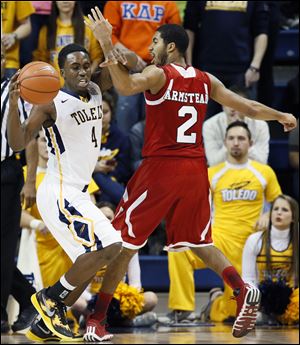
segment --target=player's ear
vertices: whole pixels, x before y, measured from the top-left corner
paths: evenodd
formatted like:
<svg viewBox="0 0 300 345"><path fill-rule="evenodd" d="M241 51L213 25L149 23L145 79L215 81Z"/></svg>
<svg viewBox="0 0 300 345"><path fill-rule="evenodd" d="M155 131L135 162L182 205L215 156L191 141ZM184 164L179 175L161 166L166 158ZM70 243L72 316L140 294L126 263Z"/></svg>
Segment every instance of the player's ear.
<svg viewBox="0 0 300 345"><path fill-rule="evenodd" d="M60 69L60 73L63 78L64 78L64 69Z"/></svg>

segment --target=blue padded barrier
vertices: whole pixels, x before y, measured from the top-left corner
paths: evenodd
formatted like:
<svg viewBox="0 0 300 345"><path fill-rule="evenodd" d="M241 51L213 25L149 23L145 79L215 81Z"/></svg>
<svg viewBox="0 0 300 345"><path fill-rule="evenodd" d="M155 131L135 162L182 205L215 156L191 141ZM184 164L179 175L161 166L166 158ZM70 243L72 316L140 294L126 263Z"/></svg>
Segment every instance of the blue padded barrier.
<svg viewBox="0 0 300 345"><path fill-rule="evenodd" d="M277 45L275 53L275 61L278 62L293 62L298 63L299 57L299 30L297 29L292 29L290 30L281 30L279 34L278 39Z"/></svg>
<svg viewBox="0 0 300 345"><path fill-rule="evenodd" d="M167 256L153 256L141 255L139 257L141 269L141 277L143 288L146 290L144 291L151 290L158 292L169 292L169 287L168 260ZM222 280L216 273L209 269L195 270L195 286L197 291L208 291L214 287L223 287L223 283Z"/></svg>

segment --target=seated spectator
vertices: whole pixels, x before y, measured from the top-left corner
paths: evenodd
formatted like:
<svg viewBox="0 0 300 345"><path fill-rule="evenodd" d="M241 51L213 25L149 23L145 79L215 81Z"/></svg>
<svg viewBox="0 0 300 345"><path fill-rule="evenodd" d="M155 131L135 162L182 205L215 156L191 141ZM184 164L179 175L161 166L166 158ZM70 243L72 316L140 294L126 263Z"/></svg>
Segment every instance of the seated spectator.
<svg viewBox="0 0 300 345"><path fill-rule="evenodd" d="M268 228L250 235L246 242L243 252L242 269L242 276L244 281L256 285L262 291L261 310L257 323L274 324L293 324L299 322L299 273L298 268L299 264L299 242L298 225L299 211L297 201L286 195L280 195L275 199L271 208L270 217L270 222Z"/></svg>
<svg viewBox="0 0 300 345"><path fill-rule="evenodd" d="M207 161L210 167L225 161L226 159L227 150L224 142L226 129L229 124L237 120L244 121L248 126L252 136L253 143L249 150L249 158L264 164L267 164L269 152L269 143L270 137L268 123L262 120L255 120L245 116L239 112L229 107L223 106L223 111L204 121L203 128L203 137L205 150ZM230 90L241 96L248 98L248 91L245 87L237 86L232 86Z"/></svg>
<svg viewBox="0 0 300 345"><path fill-rule="evenodd" d="M144 138L145 120L144 120L137 122L130 130L129 134L130 146L130 157L131 167L134 172L137 168L138 168L142 161L142 150L144 142Z"/></svg>
<svg viewBox="0 0 300 345"><path fill-rule="evenodd" d="M1 1L1 40L6 50L6 66L5 77L9 78L13 76L20 66L19 45L19 41L23 39L28 36L31 32L31 28L30 15L34 13L35 10L30 1Z"/></svg>
<svg viewBox="0 0 300 345"><path fill-rule="evenodd" d="M269 212L262 215L264 200L271 202L282 193L274 171L267 165L249 159L248 153L251 145L251 134L246 123L241 121L235 121L228 126L225 133L225 144L227 151L227 157L226 161L208 169L213 205L212 229L214 245L224 253L228 259L236 268L239 273L241 272L242 258L242 250L247 239L255 230L256 223L259 218L257 228L263 227L269 218ZM183 252L168 252L168 258L170 281L169 308L173 311L168 315L169 323L176 321L189 322L195 306L194 270L204 268L204 264L191 249ZM231 297L233 292L226 283L223 292L215 287L211 292L208 304L202 310L202 317L204 321L222 321L234 319L237 307Z"/></svg>
<svg viewBox="0 0 300 345"><path fill-rule="evenodd" d="M38 48L34 52L34 60L38 60L47 62L51 64L59 71L58 60L58 54L63 47L71 43L79 44L85 47L89 53L92 63L91 67L92 73L96 70L103 57L102 51L98 41L95 38L91 30L84 24L84 17L78 1L52 1L52 9L47 24L41 30L39 36ZM63 85L63 80L61 77L61 82Z"/></svg>
<svg viewBox="0 0 300 345"><path fill-rule="evenodd" d="M294 170L293 173L293 195L297 200L299 197L299 119L298 121L298 125L296 129L289 133L289 160L290 164Z"/></svg>
<svg viewBox="0 0 300 345"><path fill-rule="evenodd" d="M32 30L29 36L20 41L20 62L21 68L28 63L32 62L33 58L33 54L34 50L36 50L38 45L39 33L41 29L46 23L51 12L52 1L31 1L32 4L35 10L35 13L31 15L30 19Z"/></svg>
<svg viewBox="0 0 300 345"><path fill-rule="evenodd" d="M114 104L113 97L108 93L103 93L103 113L101 149L99 153L99 160L96 165L93 176L94 179L100 189L100 195L97 196L97 201L108 201L116 205L118 204L122 197L125 190L125 185L130 177L130 170L129 141L128 136L121 131L113 120L114 116Z"/></svg>

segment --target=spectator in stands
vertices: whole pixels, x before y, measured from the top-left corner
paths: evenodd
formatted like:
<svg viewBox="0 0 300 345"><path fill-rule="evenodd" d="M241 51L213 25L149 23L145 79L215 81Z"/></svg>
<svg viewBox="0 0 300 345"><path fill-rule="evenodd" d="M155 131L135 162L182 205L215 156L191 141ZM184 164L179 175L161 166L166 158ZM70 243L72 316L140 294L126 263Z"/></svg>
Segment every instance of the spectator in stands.
<svg viewBox="0 0 300 345"><path fill-rule="evenodd" d="M44 24L48 21L48 17L51 12L51 7L52 1L31 1L31 3L35 9L35 13L30 16L30 20L32 29L30 35L23 39L20 43L20 62L21 68L28 63L32 62L33 58L33 53L36 48L37 50L38 43L39 33Z"/></svg>
<svg viewBox="0 0 300 345"><path fill-rule="evenodd" d="M267 121L251 119L231 108L223 106L223 111L206 120L203 125L203 136L206 156L209 167L226 161L227 149L224 142L226 129L229 124L237 120L244 121L248 126L252 136L252 144L249 150L249 158L265 164L267 164L269 152L269 144L270 136ZM228 89L243 97L248 98L248 92L247 88L240 86L233 86Z"/></svg>
<svg viewBox="0 0 300 345"><path fill-rule="evenodd" d="M228 153L226 161L208 169L210 183L213 202L213 211L212 228L214 245L221 250L235 267L241 273L242 257L242 252L246 239L255 231L255 227L264 228L269 218L268 212L262 215L264 200L271 202L282 193L274 172L269 166L248 159L248 154L251 144L251 134L245 122L237 121L230 124L227 128L225 138L225 143ZM169 307L173 311L167 316L168 322L180 321L187 322L195 308L194 269L205 268L204 263L190 250L182 252L168 252L170 283ZM232 290L225 284L224 294L220 289L212 289L208 305L203 310L203 320L223 321L235 316L236 308L233 300L231 301ZM165 318L161 321L166 322Z"/></svg>
<svg viewBox="0 0 300 345"><path fill-rule="evenodd" d="M91 68L93 73L97 68L103 57L101 48L98 42L94 37L91 31L84 23L84 17L78 1L53 1L51 13L47 24L41 30L39 36L38 48L34 53L34 60L38 60L47 62L51 64L59 71L58 60L58 54L63 47L71 43L79 44L85 47L89 53L91 58L92 64Z"/></svg>
<svg viewBox="0 0 300 345"><path fill-rule="evenodd" d="M100 189L100 195L97 197L98 201L108 201L116 205L119 203L125 190L125 186L131 174L129 150L129 137L120 130L114 120L114 112L115 106L113 96L108 93L103 93L103 113L101 149L99 153L99 158L94 171L93 178L99 187Z"/></svg>
<svg viewBox="0 0 300 345"><path fill-rule="evenodd" d="M298 201L299 195L299 126L299 119L297 128L292 131L289 135L289 158L290 164L294 170L293 173L293 195Z"/></svg>
<svg viewBox="0 0 300 345"><path fill-rule="evenodd" d="M23 39L29 35L31 31L30 15L34 13L34 8L30 1L1 1L1 40L6 50L6 67L5 76L9 78L17 71L20 66L19 45L19 41Z"/></svg>
<svg viewBox="0 0 300 345"><path fill-rule="evenodd" d="M225 1L221 2L207 1L187 1L184 20L184 25L190 38L190 42L187 54L187 63L212 74L224 83L226 87L236 84L242 83L247 87L252 88L252 93L251 98L255 98L254 85L259 80L261 63L267 47L268 36L268 8L265 1L235 2ZM215 102L210 101L207 112L207 116L209 117L221 111L220 106Z"/></svg>
<svg viewBox="0 0 300 345"><path fill-rule="evenodd" d="M243 252L242 269L242 275L244 280L259 287L262 293L261 310L262 312L258 320L262 323L271 323L278 321L289 324L299 320L299 307L295 316L288 312L289 298L293 290L299 287L299 237L298 228L299 210L297 201L286 195L280 195L274 201L270 213L270 220L268 228L250 235L246 242ZM293 293L299 296L299 289Z"/></svg>
<svg viewBox="0 0 300 345"><path fill-rule="evenodd" d="M142 150L144 142L144 138L145 120L142 120L138 122L130 129L129 135L130 145L130 157L131 167L134 172L137 168L138 168L142 161Z"/></svg>
<svg viewBox="0 0 300 345"><path fill-rule="evenodd" d="M115 47L124 50L133 50L138 56L138 62L135 71L142 71L144 67L151 63L152 58L149 52L148 48L151 43L152 38L157 28L162 25L167 23L180 24L181 22L179 11L174 1L116 1L107 1L104 10L104 17L107 18L113 27L113 31L112 40ZM119 128L127 134L131 127L137 122L145 118L145 109L144 95L141 93L133 96L124 96L120 95L118 101L116 111L116 118Z"/></svg>
<svg viewBox="0 0 300 345"><path fill-rule="evenodd" d="M279 33L280 25L280 1L267 1L269 9L268 41L267 48L261 63L260 72L260 77L258 81L257 88L257 100L262 103L270 107L274 107L274 85L273 70L275 55Z"/></svg>

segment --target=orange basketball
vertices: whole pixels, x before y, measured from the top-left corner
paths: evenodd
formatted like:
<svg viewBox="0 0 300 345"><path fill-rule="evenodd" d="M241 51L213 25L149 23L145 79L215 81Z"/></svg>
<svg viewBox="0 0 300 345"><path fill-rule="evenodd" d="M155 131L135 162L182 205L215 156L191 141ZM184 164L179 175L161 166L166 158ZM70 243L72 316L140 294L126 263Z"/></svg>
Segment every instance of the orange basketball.
<svg viewBox="0 0 300 345"><path fill-rule="evenodd" d="M40 61L36 61L26 64L22 69L18 77L20 92L21 97L26 101L30 103L35 105L42 104L46 104L52 101L56 96L60 88L60 80L59 73L50 64Z"/></svg>

